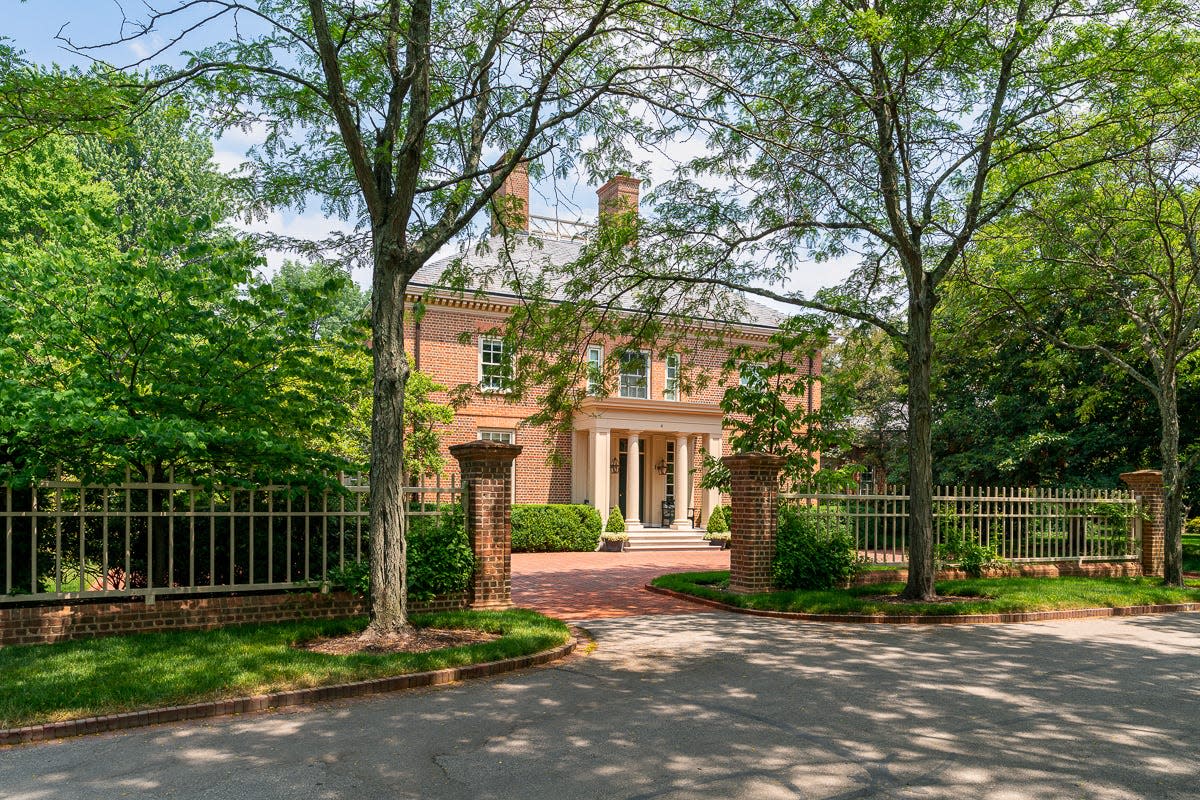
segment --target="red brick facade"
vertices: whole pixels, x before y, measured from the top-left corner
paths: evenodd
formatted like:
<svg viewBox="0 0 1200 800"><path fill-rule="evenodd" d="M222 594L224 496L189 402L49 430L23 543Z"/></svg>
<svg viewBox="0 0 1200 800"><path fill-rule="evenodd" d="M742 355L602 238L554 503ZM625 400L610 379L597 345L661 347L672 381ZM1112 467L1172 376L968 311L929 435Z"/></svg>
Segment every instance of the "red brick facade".
<svg viewBox="0 0 1200 800"><path fill-rule="evenodd" d="M590 499L573 482L573 455L578 449L571 432L558 432L549 445L546 428L524 424L526 419L538 411L540 395L536 390L525 395L520 403L513 403L502 393L470 392L466 404L456 409L454 421L443 430L442 444L447 476L458 475L458 465L449 453L450 446L480 439L482 433L506 436L523 449L515 462L515 503L570 503ZM500 301L484 301L441 294L419 298L423 308L417 323L410 313L406 339L416 367L447 389L432 398L440 402L449 402L456 388L477 386L480 380L480 341L503 325L510 307ZM664 399L667 365L661 353L650 354L649 402L664 415L692 405L704 406L719 418L719 402L727 386L739 377L722 370L727 351L713 347L700 347L686 354L683 368L690 375L704 375L704 385L682 393L678 400ZM698 464L704 440L693 438L687 462L693 473L691 497L700 497ZM662 458L669 435L652 429L646 433L659 437L650 443L643 438L649 457L647 467ZM770 330L748 332L742 342L764 342ZM803 366L812 374L820 374L820 356ZM601 342L606 357L619 350L619 343ZM813 385L811 403L820 407L820 383ZM731 454L727 432L721 437L722 455ZM613 453L617 452L620 436L614 434ZM650 475L649 480L662 482L662 477ZM414 294L409 302L419 302Z"/></svg>
<svg viewBox="0 0 1200 800"><path fill-rule="evenodd" d="M550 279L581 255L591 225L511 213L529 207L529 180L523 166L507 178L493 213L505 215L486 246L426 265L413 276L407 301L418 312L407 314L405 337L416 367L447 389L436 401L460 400L454 421L444 432L442 444L451 478L459 467L449 456L449 447L484 438L522 447L513 467L515 503L590 503L606 518L611 507L623 504L630 531L647 526L689 531L694 523L704 526L709 513L722 499L713 491L699 489L701 450L721 456L732 452L719 403L728 385L740 379L723 368L733 345L764 345L784 316L747 298L739 319L730 323L690 320L686 346L679 346L676 391L667 391L668 354L649 348L646 392L623 393L613 371L626 341L593 340L577 354L581 366L590 359L587 350L597 346L609 380L608 392L586 398L575 416L574 430L548 435L548 429L524 424L541 409L539 391L525 392L520 402L513 402L500 390L489 391L483 365L501 368L499 334L518 301L506 286L490 282L500 275ZM598 190L599 225L610 224L613 213L637 213L641 181L619 174ZM457 260L463 276L478 283L484 291L446 289L444 274ZM820 406L820 386L815 382L805 403L814 409ZM820 356L798 366L819 375Z"/></svg>

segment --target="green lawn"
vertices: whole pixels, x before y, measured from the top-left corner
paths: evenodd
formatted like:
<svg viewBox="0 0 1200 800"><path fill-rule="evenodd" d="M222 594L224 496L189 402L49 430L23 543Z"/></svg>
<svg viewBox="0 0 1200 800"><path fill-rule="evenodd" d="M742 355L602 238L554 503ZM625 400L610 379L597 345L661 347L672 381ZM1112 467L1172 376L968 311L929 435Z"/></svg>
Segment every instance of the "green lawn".
<svg viewBox="0 0 1200 800"><path fill-rule="evenodd" d="M897 603L880 600L882 595L895 595L904 588L902 583L892 583L825 591L785 591L746 595L730 594L723 590L728 581L728 571L664 575L653 580L654 585L744 608L829 614L950 615L1164 604L1200 601L1200 585L1182 590L1163 587L1156 578L988 578L937 582L937 591L942 595L969 598L954 602L926 603Z"/></svg>
<svg viewBox="0 0 1200 800"><path fill-rule="evenodd" d="M567 641L570 633L564 624L528 610L495 612L450 612L413 617L414 624L427 627L474 628L502 634L499 640L419 654L333 656L295 649L292 645L320 636L334 636L363 630L367 618L228 627L219 630L156 633L0 648L0 728L347 682L517 657L549 649Z"/></svg>
<svg viewBox="0 0 1200 800"><path fill-rule="evenodd" d="M1200 536L1193 536L1185 535L1182 537L1183 549L1183 569L1187 572L1200 572Z"/></svg>

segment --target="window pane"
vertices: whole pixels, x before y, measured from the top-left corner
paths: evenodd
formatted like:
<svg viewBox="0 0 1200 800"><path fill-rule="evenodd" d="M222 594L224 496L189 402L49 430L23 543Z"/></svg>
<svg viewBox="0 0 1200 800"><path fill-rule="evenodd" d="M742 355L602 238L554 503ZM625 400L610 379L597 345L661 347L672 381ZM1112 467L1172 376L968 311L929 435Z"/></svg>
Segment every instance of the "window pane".
<svg viewBox="0 0 1200 800"><path fill-rule="evenodd" d="M602 348L595 346L590 346L587 351L588 371L588 375L587 390L589 394L595 395L600 393L601 380L603 373L603 353Z"/></svg>
<svg viewBox="0 0 1200 800"><path fill-rule="evenodd" d="M649 354L643 351L626 351L621 354L620 397L649 399Z"/></svg>
<svg viewBox="0 0 1200 800"><path fill-rule="evenodd" d="M480 387L486 390L501 390L505 388L509 377L509 359L502 339L483 338L480 345Z"/></svg>
<svg viewBox="0 0 1200 800"><path fill-rule="evenodd" d="M673 354L666 357L665 366L665 381L663 393L664 399L674 401L678 400L679 362L679 356Z"/></svg>

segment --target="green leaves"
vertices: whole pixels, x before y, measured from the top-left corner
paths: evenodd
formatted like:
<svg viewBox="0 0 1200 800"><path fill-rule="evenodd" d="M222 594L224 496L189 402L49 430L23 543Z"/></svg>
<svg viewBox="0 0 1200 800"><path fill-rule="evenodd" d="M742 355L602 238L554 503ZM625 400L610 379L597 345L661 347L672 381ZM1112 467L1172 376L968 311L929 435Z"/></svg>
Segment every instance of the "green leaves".
<svg viewBox="0 0 1200 800"><path fill-rule="evenodd" d="M263 262L251 246L214 227L207 217L171 222L146 215L144 232L121 248L121 234L130 230L114 212L119 196L108 183L96 182L59 141L39 143L28 160L14 159L0 171L0 229L5 232L6 252L0 259L0 332L0 468L6 481L19 483L61 467L80 475L160 474L173 468L210 478L261 479L277 475L316 475L345 463L314 450L307 442L339 431L348 411L335 399L347 395L354 376L343 357L366 348L361 328L317 340L312 327L333 312L339 286L330 282L286 297L256 276Z"/></svg>

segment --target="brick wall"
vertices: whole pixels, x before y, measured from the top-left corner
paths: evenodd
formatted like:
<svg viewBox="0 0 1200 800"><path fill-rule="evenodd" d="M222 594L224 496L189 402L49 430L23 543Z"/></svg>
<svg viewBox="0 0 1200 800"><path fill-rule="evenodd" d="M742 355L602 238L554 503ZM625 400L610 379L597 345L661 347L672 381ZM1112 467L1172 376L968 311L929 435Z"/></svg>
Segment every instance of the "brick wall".
<svg viewBox="0 0 1200 800"><path fill-rule="evenodd" d="M140 597L118 602L81 602L65 605L0 608L0 645L43 643L100 636L174 630L202 630L237 624L281 622L309 619L337 619L367 614L365 600L346 593L293 592L284 594L252 594L212 597L158 598L154 604L146 604ZM438 597L431 601L409 603L410 613L463 609L469 604L466 593Z"/></svg>
<svg viewBox="0 0 1200 800"><path fill-rule="evenodd" d="M1014 564L988 571L988 577L1030 577L1047 578L1070 577L1141 577L1143 573L1141 565L1134 561L1112 562L1092 562L1064 561L1045 563ZM854 585L872 585L891 582L906 582L908 575L907 569L872 570L860 573L854 581ZM936 580L966 580L969 576L961 569L947 569L937 572Z"/></svg>

